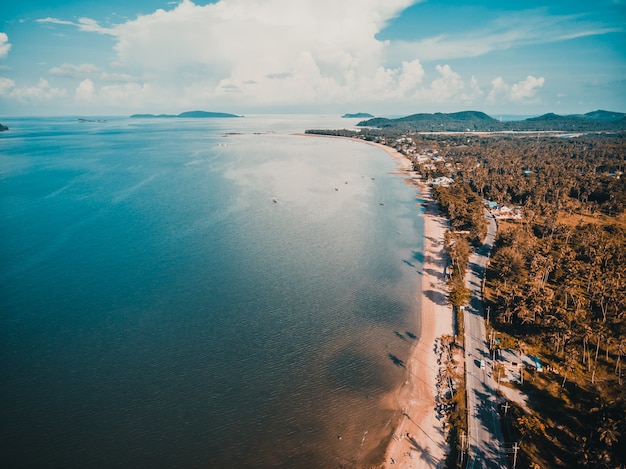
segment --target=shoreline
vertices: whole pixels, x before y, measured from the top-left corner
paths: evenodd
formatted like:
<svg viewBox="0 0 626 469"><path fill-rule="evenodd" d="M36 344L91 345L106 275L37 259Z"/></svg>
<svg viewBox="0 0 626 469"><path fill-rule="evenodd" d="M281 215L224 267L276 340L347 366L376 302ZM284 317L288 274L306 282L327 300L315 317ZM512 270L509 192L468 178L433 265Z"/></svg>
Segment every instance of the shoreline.
<svg viewBox="0 0 626 469"><path fill-rule="evenodd" d="M424 258L421 279L421 290L417 290L421 297L421 311L415 311L420 317L421 326L418 342L412 347L407 364L407 374L405 382L390 393L390 401L396 410L402 412L402 417L393 431L391 439L386 447L384 460L379 467L422 469L443 467L448 453L448 446L444 429L445 419L439 419L436 411L437 377L439 370L437 351L439 339L442 335L453 335L453 312L446 300L444 234L449 222L440 213L436 203L431 196L431 190L413 169L411 160L393 148L378 143L347 137L307 134L296 135L346 139L378 147L395 160L398 166L398 173L406 177L406 182L416 187L422 200L424 227Z"/></svg>
<svg viewBox="0 0 626 469"><path fill-rule="evenodd" d="M393 148L373 142L365 142L383 150L397 162L402 174L408 174L407 182L417 187L422 201L424 226L424 256L422 276L421 301L421 312L415 311L422 316L419 339L412 349L407 364L407 379L401 387L393 392L393 397L398 409L402 409L402 418L395 430L385 452L384 468L401 468L422 469L443 467L448 451L445 428L445 419L439 419L436 410L437 381L439 356L437 354L440 336L453 334L453 312L446 300L447 292L444 273L445 264L444 241L444 233L448 226L448 220L440 214L437 204L431 197L431 189L423 181L417 172L413 171L411 160Z"/></svg>

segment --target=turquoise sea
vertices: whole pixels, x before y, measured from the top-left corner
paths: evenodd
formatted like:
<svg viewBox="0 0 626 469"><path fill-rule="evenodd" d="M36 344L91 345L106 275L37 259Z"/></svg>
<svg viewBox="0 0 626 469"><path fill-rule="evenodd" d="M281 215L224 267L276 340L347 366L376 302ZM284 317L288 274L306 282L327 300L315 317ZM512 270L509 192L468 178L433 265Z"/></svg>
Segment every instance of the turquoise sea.
<svg viewBox="0 0 626 469"><path fill-rule="evenodd" d="M2 118L11 130L0 133L0 422L1 467L256 468L360 467L377 458L388 441L397 412L384 397L405 380L404 362L419 330L419 295L423 230L416 190L395 173L395 162L378 148L347 140L293 135L309 128L353 127L357 121L332 116L262 116L233 119L148 119L106 118L106 122L79 123L76 118Z"/></svg>

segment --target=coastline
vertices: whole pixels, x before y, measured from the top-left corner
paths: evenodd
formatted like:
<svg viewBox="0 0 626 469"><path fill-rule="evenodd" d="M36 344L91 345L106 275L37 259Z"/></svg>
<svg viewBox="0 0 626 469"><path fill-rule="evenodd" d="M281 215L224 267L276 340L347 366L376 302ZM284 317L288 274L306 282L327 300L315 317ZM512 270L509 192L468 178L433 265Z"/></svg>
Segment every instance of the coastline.
<svg viewBox="0 0 626 469"><path fill-rule="evenodd" d="M424 226L424 258L421 279L421 303L421 311L414 312L421 317L421 327L418 342L413 346L406 364L407 374L405 382L389 396L389 405L402 415L386 448L384 460L380 467L422 469L443 467L448 450L444 428L445 419L439 419L436 410L438 363L438 339L443 335L453 335L453 312L446 300L444 235L449 223L440 213L436 203L432 198L430 189L413 170L411 160L393 148L377 143L349 137L314 135L318 137L339 138L360 142L380 148L396 161L399 174L407 177L406 181L418 188L422 202ZM312 134L297 134L307 136Z"/></svg>
<svg viewBox="0 0 626 469"><path fill-rule="evenodd" d="M424 232L424 256L422 276L421 301L421 327L419 339L411 351L407 364L407 378L403 386L393 394L394 407L402 410L402 418L394 431L385 453L384 468L401 468L422 469L443 467L448 450L447 446L444 419L439 419L436 410L437 379L438 371L438 341L441 335L453 335L453 312L446 299L444 235L448 225L447 219L440 214L437 204L431 197L431 190L412 169L412 163L409 158L392 148L373 142L365 142L383 150L398 163L401 172L409 174L408 182L416 186L419 190L423 208Z"/></svg>

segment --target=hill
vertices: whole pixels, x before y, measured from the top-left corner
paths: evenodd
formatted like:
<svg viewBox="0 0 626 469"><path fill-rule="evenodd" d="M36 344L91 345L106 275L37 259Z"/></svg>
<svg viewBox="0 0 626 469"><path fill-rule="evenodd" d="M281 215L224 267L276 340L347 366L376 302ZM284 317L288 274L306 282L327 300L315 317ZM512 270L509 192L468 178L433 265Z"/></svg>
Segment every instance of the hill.
<svg viewBox="0 0 626 469"><path fill-rule="evenodd" d="M364 119L371 118L375 117L371 114L367 113L363 113L359 112L360 113L354 113L352 114L348 113L343 115L342 118L359 118Z"/></svg>
<svg viewBox="0 0 626 469"><path fill-rule="evenodd" d="M177 115L163 114L156 115L152 114L134 114L129 117L133 118L229 118L242 117L237 115L226 113L217 112L197 111L187 111Z"/></svg>
<svg viewBox="0 0 626 469"><path fill-rule="evenodd" d="M607 121L618 121L626 117L625 113L605 111L603 110L598 110L583 114L588 118Z"/></svg>
<svg viewBox="0 0 626 469"><path fill-rule="evenodd" d="M577 131L615 131L626 130L626 114L599 110L582 115L561 116L553 113L518 121L501 122L482 112L476 111L467 111L452 113L420 113L396 119L376 118L359 122L357 126L423 132L444 131L448 132L495 131L564 131L568 132Z"/></svg>

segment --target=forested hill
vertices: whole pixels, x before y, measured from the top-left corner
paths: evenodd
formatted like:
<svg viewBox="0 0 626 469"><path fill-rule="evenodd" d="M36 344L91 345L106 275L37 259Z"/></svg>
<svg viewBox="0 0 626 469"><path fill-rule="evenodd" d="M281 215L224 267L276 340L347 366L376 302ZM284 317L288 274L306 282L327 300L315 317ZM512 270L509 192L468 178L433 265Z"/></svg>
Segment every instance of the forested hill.
<svg viewBox="0 0 626 469"><path fill-rule="evenodd" d="M134 114L129 117L133 118L228 118L241 117L233 114L217 112L197 111L187 111L177 115L167 114L161 114L157 115L151 114Z"/></svg>
<svg viewBox="0 0 626 469"><path fill-rule="evenodd" d="M598 110L586 114L561 116L556 114L550 113L541 116L518 121L502 122L482 112L476 111L467 111L452 113L421 113L395 119L376 118L358 122L358 126L423 132L444 131L456 132L479 131L487 132L492 131L560 131L572 132L591 131L617 131L626 130L626 113Z"/></svg>

